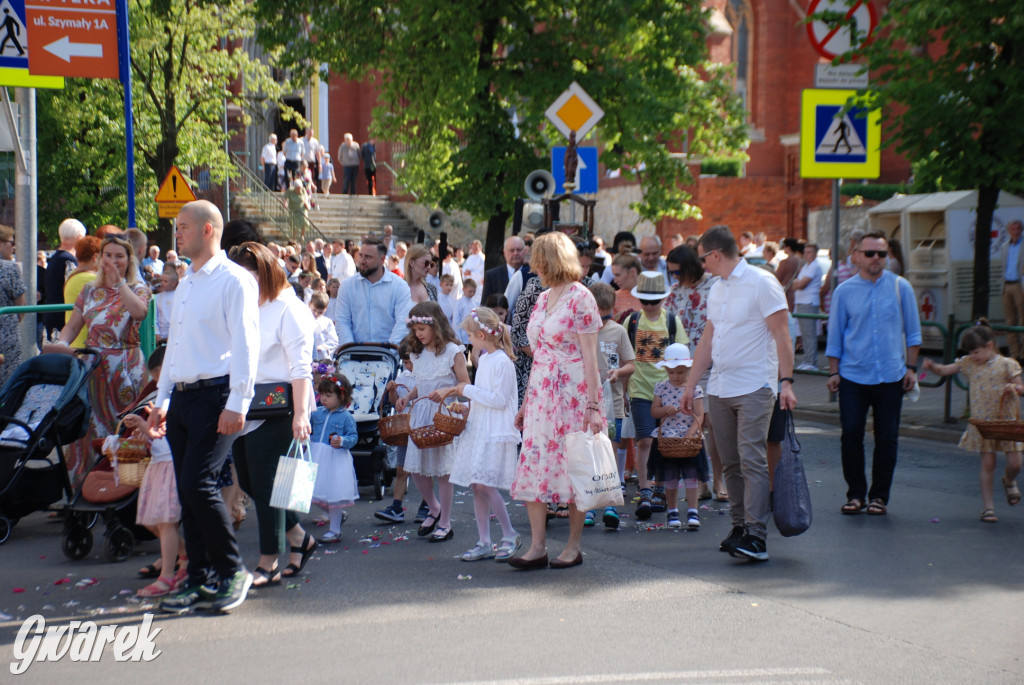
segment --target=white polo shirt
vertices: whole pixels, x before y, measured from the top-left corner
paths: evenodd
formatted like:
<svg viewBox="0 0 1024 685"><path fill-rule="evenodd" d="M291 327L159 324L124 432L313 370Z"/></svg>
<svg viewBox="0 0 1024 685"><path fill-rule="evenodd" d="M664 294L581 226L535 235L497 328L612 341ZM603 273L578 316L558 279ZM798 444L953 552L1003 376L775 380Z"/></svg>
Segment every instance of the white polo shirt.
<svg viewBox="0 0 1024 685"><path fill-rule="evenodd" d="M774 393L778 384L778 360L776 346L766 322L767 317L776 312L787 309L786 297L779 282L770 272L750 265L742 258L728 277L718 279L711 287L708 298L708 319L715 327L712 342L712 367L708 385L708 395L726 398L749 394L763 387L769 387Z"/></svg>

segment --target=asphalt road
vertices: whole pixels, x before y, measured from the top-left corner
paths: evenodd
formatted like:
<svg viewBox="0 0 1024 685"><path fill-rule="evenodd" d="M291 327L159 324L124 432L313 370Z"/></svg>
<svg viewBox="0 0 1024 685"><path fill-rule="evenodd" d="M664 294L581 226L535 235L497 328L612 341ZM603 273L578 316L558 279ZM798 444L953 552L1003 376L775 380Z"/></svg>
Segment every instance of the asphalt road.
<svg viewBox="0 0 1024 685"><path fill-rule="evenodd" d="M807 424L798 427L816 511L811 531L786 540L771 531L767 564L743 563L716 550L731 524L722 504L708 503L700 533L679 532L625 518L620 532L585 531L585 563L576 569L517 572L493 561L466 563L454 558L476 541L470 493L457 490L454 541L432 545L416 537L414 523L383 528L371 515L380 503L360 501L350 512L343 543L316 554L299 582L259 591L230 616L157 617L155 644L162 654L150 663L116 663L109 649L100 663L34 663L23 676L10 675L14 639L25 617L39 613L52 625L91 619L101 624L134 625L151 606L134 601L135 570L156 555L155 542L141 544L142 555L119 565L104 562L98 548L85 560L71 563L60 554L60 526L38 513L22 521L0 554L0 683L386 683L520 683L546 685L585 683L1022 683L1024 505L1011 509L997 493L998 525L978 522L977 458L942 443L904 438L888 517L839 516L845 490L839 466L838 427ZM256 559L256 530L252 519L242 527L241 540L250 564ZM549 526L549 551L558 554L568 526L560 519ZM514 506L513 519L524 533L528 530L524 507ZM646 523L663 524L663 514Z"/></svg>

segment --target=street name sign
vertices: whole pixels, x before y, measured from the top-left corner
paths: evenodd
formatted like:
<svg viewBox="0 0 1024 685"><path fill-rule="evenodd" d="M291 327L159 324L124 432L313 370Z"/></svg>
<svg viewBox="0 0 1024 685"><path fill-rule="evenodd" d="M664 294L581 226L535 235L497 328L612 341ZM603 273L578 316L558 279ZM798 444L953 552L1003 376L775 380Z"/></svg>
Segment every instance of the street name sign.
<svg viewBox="0 0 1024 685"><path fill-rule="evenodd" d="M27 24L35 48L29 54L29 72L34 75L43 75L90 78L119 78L117 20L114 0L26 0Z"/></svg>
<svg viewBox="0 0 1024 685"><path fill-rule="evenodd" d="M805 89L802 94L800 148L800 169L802 178L877 178L880 174L880 140L881 136L880 111L855 107L844 113L843 108L856 91L828 89Z"/></svg>

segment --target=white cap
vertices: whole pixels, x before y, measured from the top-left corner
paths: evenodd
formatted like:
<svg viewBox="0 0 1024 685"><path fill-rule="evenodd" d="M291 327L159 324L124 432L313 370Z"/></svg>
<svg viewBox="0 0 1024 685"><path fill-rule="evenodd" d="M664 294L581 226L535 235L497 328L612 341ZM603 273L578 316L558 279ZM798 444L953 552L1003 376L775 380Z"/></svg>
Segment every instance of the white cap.
<svg viewBox="0 0 1024 685"><path fill-rule="evenodd" d="M659 368L676 368L680 366L691 367L693 362L688 346L680 343L673 343L665 349L663 360L654 364Z"/></svg>

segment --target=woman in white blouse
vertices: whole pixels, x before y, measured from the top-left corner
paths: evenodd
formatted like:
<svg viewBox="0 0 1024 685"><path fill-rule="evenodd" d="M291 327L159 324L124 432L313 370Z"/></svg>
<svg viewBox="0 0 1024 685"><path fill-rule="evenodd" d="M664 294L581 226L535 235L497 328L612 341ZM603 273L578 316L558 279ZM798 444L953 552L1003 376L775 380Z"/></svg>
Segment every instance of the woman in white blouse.
<svg viewBox="0 0 1024 685"><path fill-rule="evenodd" d="M260 558L254 573L254 588L280 583L282 575L277 562L287 538L291 557L283 575L289 577L299 574L317 546L316 540L302 528L296 512L270 507L270 499L279 458L286 453L292 440L305 440L310 434L310 413L313 407L312 374L313 331L315 323L308 307L297 297L272 252L260 243L247 242L231 249L229 258L253 274L259 286L260 353L256 384L271 383L291 384L294 411L290 416L247 422L243 449L235 452L236 464L241 486L254 501L258 519Z"/></svg>

